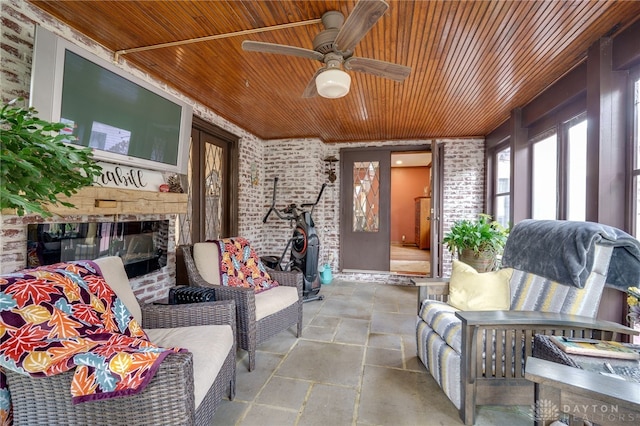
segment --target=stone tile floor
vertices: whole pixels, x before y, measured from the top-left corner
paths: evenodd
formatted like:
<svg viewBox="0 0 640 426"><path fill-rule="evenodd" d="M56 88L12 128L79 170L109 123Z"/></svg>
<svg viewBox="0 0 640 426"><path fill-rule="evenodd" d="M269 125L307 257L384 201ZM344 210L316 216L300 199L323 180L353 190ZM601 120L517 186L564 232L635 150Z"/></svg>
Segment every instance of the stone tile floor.
<svg viewBox="0 0 640 426"><path fill-rule="evenodd" d="M234 401L224 400L214 417L213 425L314 425L329 426L352 425L458 425L462 423L454 406L442 392L416 356L415 331L417 292L416 287L335 281L322 287L321 293L325 300L304 303L303 336L296 340L294 328L287 330L258 346L255 371L247 372L248 359L245 351L238 351L237 391ZM479 407L476 425L529 425L533 423L528 407L485 407Z"/></svg>

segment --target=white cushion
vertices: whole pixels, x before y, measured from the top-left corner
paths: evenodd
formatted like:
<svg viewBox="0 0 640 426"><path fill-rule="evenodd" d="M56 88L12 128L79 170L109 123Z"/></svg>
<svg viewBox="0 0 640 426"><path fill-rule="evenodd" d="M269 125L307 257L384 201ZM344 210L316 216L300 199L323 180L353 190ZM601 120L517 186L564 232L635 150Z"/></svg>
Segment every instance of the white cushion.
<svg viewBox="0 0 640 426"><path fill-rule="evenodd" d="M211 284L220 285L219 254L218 246L214 243L208 242L201 242L199 243L195 243L193 247L193 254L194 262L198 271L204 280Z"/></svg>
<svg viewBox="0 0 640 426"><path fill-rule="evenodd" d="M128 309L131 314L141 326L142 324L142 312L138 301L134 294L129 282L123 263L120 257L114 256L99 258L94 261L99 267L106 282Z"/></svg>
<svg viewBox="0 0 640 426"><path fill-rule="evenodd" d="M297 302L299 298L298 295L297 288L280 285L265 291L263 291L255 295L256 315L256 319L257 321L281 310Z"/></svg>
<svg viewBox="0 0 640 426"><path fill-rule="evenodd" d="M193 354L194 388L195 407L197 409L216 378L234 342L232 331L230 325L207 325L190 327L155 329L149 329L145 330L151 342L163 348L178 347L187 349Z"/></svg>
<svg viewBox="0 0 640 426"><path fill-rule="evenodd" d="M452 272L449 284L449 304L460 310L478 311L491 310L508 310L510 306L510 292L509 281L513 273L513 269L509 268L489 272L479 273L472 267L462 262L454 260L452 267Z"/></svg>

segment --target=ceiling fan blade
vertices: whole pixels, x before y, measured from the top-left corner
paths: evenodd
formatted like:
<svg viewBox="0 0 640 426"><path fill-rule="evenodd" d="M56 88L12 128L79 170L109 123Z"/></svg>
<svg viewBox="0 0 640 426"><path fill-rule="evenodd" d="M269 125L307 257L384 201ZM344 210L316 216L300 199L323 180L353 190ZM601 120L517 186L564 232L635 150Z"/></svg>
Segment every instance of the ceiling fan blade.
<svg viewBox="0 0 640 426"><path fill-rule="evenodd" d="M319 74L325 70L326 70L326 67L322 67L318 68L309 82L303 93L302 97L304 98L308 98L315 97L317 94L316 78Z"/></svg>
<svg viewBox="0 0 640 426"><path fill-rule="evenodd" d="M351 57L344 62L344 69L356 71L374 75L380 77L386 78L400 82L404 81L411 71L411 68L403 65L367 58Z"/></svg>
<svg viewBox="0 0 640 426"><path fill-rule="evenodd" d="M291 56L294 56L321 61L323 60L324 54L311 50L292 46L246 40L242 42L242 49L246 51L251 51L265 53L279 54Z"/></svg>
<svg viewBox="0 0 640 426"><path fill-rule="evenodd" d="M336 51L341 52L352 51L359 42L387 10L389 6L384 0L360 0L349 15L334 41L334 47Z"/></svg>

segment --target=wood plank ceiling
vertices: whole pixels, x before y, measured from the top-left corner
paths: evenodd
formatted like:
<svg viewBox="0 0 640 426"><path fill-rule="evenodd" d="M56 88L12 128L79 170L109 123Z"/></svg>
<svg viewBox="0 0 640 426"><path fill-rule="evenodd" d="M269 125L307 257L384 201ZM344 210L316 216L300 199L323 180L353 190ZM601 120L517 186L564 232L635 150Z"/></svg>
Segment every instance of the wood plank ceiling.
<svg viewBox="0 0 640 426"><path fill-rule="evenodd" d="M341 99L302 98L303 91L320 63L310 59L243 51L240 45L244 39L289 45L311 49L314 36L324 29L320 23L125 54L121 57L201 103L223 117L263 139L319 137L326 142L417 139L486 135L507 119L512 109L525 104L553 82L584 59L589 46L616 26L621 29L640 17L640 1L391 1L389 9L355 48L354 55L402 64L413 68L410 76L402 83L351 71L352 81L350 93ZM30 2L113 51L318 19L328 10L337 10L348 16L357 1L223 1L36 1Z"/></svg>

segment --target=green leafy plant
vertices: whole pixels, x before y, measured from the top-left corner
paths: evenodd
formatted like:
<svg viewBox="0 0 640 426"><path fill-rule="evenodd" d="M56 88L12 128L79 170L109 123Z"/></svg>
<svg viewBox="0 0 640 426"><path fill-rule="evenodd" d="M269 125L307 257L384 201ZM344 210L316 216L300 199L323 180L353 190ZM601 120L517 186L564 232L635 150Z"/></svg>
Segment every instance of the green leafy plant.
<svg viewBox="0 0 640 426"><path fill-rule="evenodd" d="M496 255L502 252L508 236L509 230L496 221L492 221L491 215L481 214L474 220L467 219L455 221L448 233L443 237L443 242L452 254L457 252L459 256L463 250L469 250L477 255L484 252L488 252Z"/></svg>
<svg viewBox="0 0 640 426"><path fill-rule="evenodd" d="M61 205L68 207L75 207L71 203L58 200L60 193L70 197L83 187L92 185L95 176L100 176L101 168L93 158L91 149L74 147L64 143L76 139L71 135L59 134L65 126L60 123L47 122L38 118L35 109L18 106L23 100L19 98L6 103L0 111L0 209L15 209L18 215L22 216L26 213L36 213L46 216L52 216L44 204Z"/></svg>

